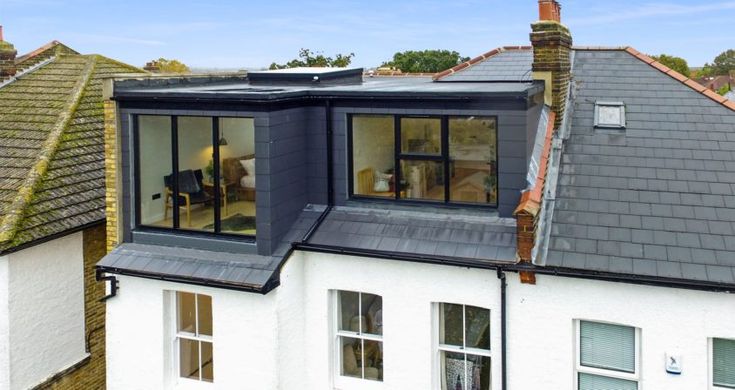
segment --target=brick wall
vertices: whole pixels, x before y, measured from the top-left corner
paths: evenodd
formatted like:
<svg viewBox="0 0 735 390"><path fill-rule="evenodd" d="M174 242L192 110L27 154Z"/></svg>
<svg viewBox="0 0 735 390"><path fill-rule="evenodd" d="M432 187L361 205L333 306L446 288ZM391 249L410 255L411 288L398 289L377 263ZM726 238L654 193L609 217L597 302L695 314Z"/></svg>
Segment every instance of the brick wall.
<svg viewBox="0 0 735 390"><path fill-rule="evenodd" d="M572 38L570 30L559 22L551 21L540 21L532 25L532 32L530 36L534 53L534 58L532 69L534 73L547 72L551 74L551 106L556 115L555 129L559 128L563 119L571 75L571 67L570 54L572 43Z"/></svg>
<svg viewBox="0 0 735 390"><path fill-rule="evenodd" d="M105 294L105 284L96 282L95 275L95 264L106 254L106 237L104 224L83 231L84 280L85 302L85 324L86 346L89 357L76 365L63 372L59 373L44 383L37 386L32 390L98 390L105 389L106 370L105 349L105 303L99 301Z"/></svg>
<svg viewBox="0 0 735 390"><path fill-rule="evenodd" d="M117 125L116 105L114 101L106 100L104 103L104 122L105 158L106 215L106 248L108 253L117 246L119 242L118 218L117 195L118 197L117 187L117 156L118 152L117 137Z"/></svg>

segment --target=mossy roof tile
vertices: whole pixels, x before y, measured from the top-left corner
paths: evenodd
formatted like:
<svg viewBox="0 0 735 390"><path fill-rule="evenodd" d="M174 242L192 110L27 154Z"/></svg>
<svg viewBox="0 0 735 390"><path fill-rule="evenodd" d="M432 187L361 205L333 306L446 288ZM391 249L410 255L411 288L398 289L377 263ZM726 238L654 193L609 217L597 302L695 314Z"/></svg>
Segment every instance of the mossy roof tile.
<svg viewBox="0 0 735 390"><path fill-rule="evenodd" d="M25 70L56 55L54 59L34 70L21 75L18 79L0 89L0 229L0 252L104 219L104 127L102 89L102 80L109 75L123 73L142 73L141 70L104 57L79 55L59 43L56 43L35 54L38 58L23 58ZM29 182L34 175L38 177Z"/></svg>

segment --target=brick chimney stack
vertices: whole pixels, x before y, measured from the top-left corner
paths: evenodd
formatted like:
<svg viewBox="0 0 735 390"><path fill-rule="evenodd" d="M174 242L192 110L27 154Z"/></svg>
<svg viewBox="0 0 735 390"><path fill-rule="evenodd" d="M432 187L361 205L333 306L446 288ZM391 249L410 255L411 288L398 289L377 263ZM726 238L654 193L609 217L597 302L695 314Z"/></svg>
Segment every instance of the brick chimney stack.
<svg viewBox="0 0 735 390"><path fill-rule="evenodd" d="M556 114L556 123L555 130L557 130L563 120L571 73L570 53L573 40L569 29L561 23L561 6L557 0L539 0L539 21L532 24L532 32L530 36L534 52L533 71L534 79L546 81L546 104L550 105Z"/></svg>
<svg viewBox="0 0 735 390"><path fill-rule="evenodd" d="M15 62L17 53L13 45L8 42L4 41L3 37L3 33L2 26L0 26L0 81L16 75L16 66Z"/></svg>
<svg viewBox="0 0 735 390"><path fill-rule="evenodd" d="M560 127L564 117L571 75L570 53L572 44L572 37L568 28L561 23L561 5L555 0L539 0L539 21L532 24L531 40L534 54L532 68L534 80L545 81L545 103L551 107L552 111L546 131L545 144L535 184L523 193L520 204L514 213L517 224L517 254L520 262L532 262L535 244L537 244L539 220L544 201L544 194L553 135ZM532 273L521 272L521 282L534 284L535 278Z"/></svg>

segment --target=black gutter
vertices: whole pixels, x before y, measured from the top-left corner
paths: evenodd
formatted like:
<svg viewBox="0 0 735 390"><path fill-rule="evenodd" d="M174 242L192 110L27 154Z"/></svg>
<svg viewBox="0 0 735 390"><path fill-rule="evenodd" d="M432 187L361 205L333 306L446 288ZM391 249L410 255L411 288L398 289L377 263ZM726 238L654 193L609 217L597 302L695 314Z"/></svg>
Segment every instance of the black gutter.
<svg viewBox="0 0 735 390"><path fill-rule="evenodd" d="M11 254L32 247L58 239L90 228L105 224L106 219L103 219L82 225L60 232L32 241L1 251L0 252L0 256Z"/></svg>
<svg viewBox="0 0 735 390"><path fill-rule="evenodd" d="M606 273L593 271L552 267L541 267L529 264L492 261L431 255L425 255L386 251L369 250L356 248L349 248L309 243L294 243L294 248L298 250L320 253L367 257L414 262L428 264L456 266L467 268L494 270L501 269L506 272L529 272L544 275L632 284L715 292L735 293L735 286L722 283L698 281L647 276Z"/></svg>
<svg viewBox="0 0 735 390"><path fill-rule="evenodd" d="M498 268L497 275L500 281L500 292L501 304L500 308L501 316L501 390L507 390L507 355L506 351L507 341L507 320L506 311L507 301L506 297L507 291L507 284L506 275L502 268Z"/></svg>
<svg viewBox="0 0 735 390"><path fill-rule="evenodd" d="M266 294L265 286L260 286L248 284L242 284L230 283L203 278L159 274L136 270L132 270L96 265L97 272L102 273L108 273L118 275L137 277L147 279L177 283L224 289L252 293Z"/></svg>

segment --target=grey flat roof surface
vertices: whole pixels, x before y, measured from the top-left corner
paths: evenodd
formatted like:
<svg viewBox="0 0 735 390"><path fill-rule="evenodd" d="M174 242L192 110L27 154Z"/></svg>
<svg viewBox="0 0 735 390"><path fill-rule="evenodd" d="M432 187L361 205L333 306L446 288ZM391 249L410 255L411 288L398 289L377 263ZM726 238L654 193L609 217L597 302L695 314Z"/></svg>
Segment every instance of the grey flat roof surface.
<svg viewBox="0 0 735 390"><path fill-rule="evenodd" d="M271 99L307 96L327 96L336 95L350 97L404 95L423 95L439 97L443 94L450 95L487 95L491 96L522 95L531 95L543 90L543 83L525 82L503 82L497 83L477 82L455 83L434 82L431 77L365 77L363 84L328 86L304 86L282 85L274 86L260 85L251 85L246 81L238 79L231 82L221 81L208 83L200 81L188 83L187 78L163 80L159 79L127 81L116 84L115 97L144 97L177 98L195 97L233 99Z"/></svg>
<svg viewBox="0 0 735 390"><path fill-rule="evenodd" d="M289 250L292 241L300 241L317 219L321 212L306 209L283 239L273 256L262 256L254 254L228 253L185 248L127 243L120 245L96 264L111 273L124 273L129 272L167 279L192 279L204 280L234 287L256 289L262 289L273 275Z"/></svg>
<svg viewBox="0 0 735 390"><path fill-rule="evenodd" d="M578 51L575 56L574 79L578 86L574 107L570 137L563 155L547 265L569 268L626 274L731 284L735 281L735 113L646 64L623 51ZM594 104L596 100L625 102L628 128L622 133L594 130L593 125Z"/></svg>
<svg viewBox="0 0 735 390"><path fill-rule="evenodd" d="M309 243L358 249L424 255L431 255L483 261L499 261L516 262L516 224L514 219L506 219L495 216L490 212L483 212L464 214L458 210L432 210L423 212L352 207L337 207L332 211L312 237Z"/></svg>
<svg viewBox="0 0 735 390"><path fill-rule="evenodd" d="M453 74L447 76L441 79L441 81L452 81L473 82L482 81L501 82L505 81L516 82L528 82L532 81L532 73L533 51L529 49L527 50L511 50L501 52L487 59Z"/></svg>

